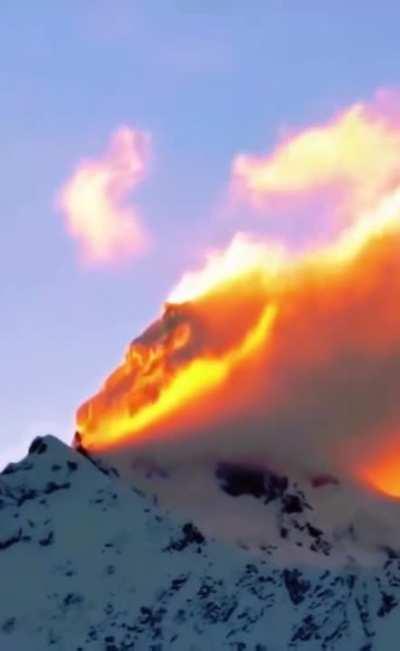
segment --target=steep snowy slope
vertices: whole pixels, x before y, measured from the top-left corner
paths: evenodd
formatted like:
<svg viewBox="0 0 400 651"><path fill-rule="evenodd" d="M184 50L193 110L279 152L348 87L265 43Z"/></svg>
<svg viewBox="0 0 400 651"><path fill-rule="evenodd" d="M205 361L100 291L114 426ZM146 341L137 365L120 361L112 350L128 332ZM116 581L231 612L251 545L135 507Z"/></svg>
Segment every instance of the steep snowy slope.
<svg viewBox="0 0 400 651"><path fill-rule="evenodd" d="M382 551L382 567L369 569L352 564L341 570L324 567L323 558L330 551L323 534L300 519L299 502L301 494L289 493L287 483L273 484L270 488L285 520L282 532L285 538L293 536L293 544L315 544L322 562L302 567L280 566L274 558L274 549L267 547L256 552L206 539L193 523L179 521L164 515L152 499L123 485L114 473L107 474L85 457L51 437L35 440L26 459L7 468L0 477L0 651L44 651L49 648L64 651L168 651L234 650L239 651L329 650L342 651L395 651L400 634L398 603L400 596L400 558L390 549ZM227 482L226 469L219 469L220 480ZM227 490L238 492L231 483Z"/></svg>

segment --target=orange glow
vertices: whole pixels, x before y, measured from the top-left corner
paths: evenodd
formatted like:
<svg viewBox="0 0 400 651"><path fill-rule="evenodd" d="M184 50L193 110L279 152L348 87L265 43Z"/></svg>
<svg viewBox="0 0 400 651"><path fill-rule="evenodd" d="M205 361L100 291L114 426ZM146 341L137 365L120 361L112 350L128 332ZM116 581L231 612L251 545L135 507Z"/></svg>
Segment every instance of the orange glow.
<svg viewBox="0 0 400 651"><path fill-rule="evenodd" d="M203 449L229 455L294 465L307 473L342 473L400 498L400 455L384 452L395 449L395 437L387 432L386 423L393 421L400 427L400 173L400 129L365 105L357 105L332 122L294 136L264 160L240 156L234 164L234 179L250 197L265 199L272 192L298 194L318 192L322 184L347 188L333 200L332 211L344 210L348 217L330 243L289 254L282 242L261 242L238 233L226 250L209 254L202 269L185 274L168 298L163 315L130 345L124 360L96 395L79 408L76 425L86 449L100 451L120 446L165 440L188 441L192 433L202 438ZM374 456L368 455L373 439Z"/></svg>
<svg viewBox="0 0 400 651"><path fill-rule="evenodd" d="M168 379L163 378L165 383L154 401L154 396L146 396L142 405L131 413L118 411L113 417L104 419L101 424L102 430L95 433L95 437L85 431L85 422L78 417L78 429L84 436L84 444L92 448L104 448L142 431L167 414L171 414L181 406L211 391L218 385L224 382L234 367L244 359L255 353L257 349L265 340L273 325L277 309L273 306L268 306L264 311L256 326L245 338L238 347L228 352L222 357L205 356L197 358L182 366L179 373ZM138 387L132 386L133 395Z"/></svg>
<svg viewBox="0 0 400 651"><path fill-rule="evenodd" d="M384 437L385 446L380 449L378 448L368 464L364 465L360 470L360 477L370 485L389 496L396 498L400 498L400 448L399 437L389 434Z"/></svg>
<svg viewBox="0 0 400 651"><path fill-rule="evenodd" d="M66 230L80 244L82 259L89 264L109 264L131 256L141 251L145 245L145 236L135 209L125 203L126 196L141 180L146 170L148 157L148 138L145 134L123 126L113 134L108 152L99 160L84 160L64 186L59 195L58 204L65 217Z"/></svg>

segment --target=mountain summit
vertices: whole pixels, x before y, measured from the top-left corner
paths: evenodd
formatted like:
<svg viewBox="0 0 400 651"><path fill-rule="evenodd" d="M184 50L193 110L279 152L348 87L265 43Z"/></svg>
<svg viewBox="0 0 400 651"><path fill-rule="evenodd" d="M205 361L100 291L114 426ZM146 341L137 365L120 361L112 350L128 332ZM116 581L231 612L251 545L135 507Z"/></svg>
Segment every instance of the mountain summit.
<svg viewBox="0 0 400 651"><path fill-rule="evenodd" d="M301 490L295 493L285 478L269 478L267 483L255 474L222 464L216 471L221 490L235 499L242 494L272 502L282 520L282 537L292 539L294 545L315 544L317 564L283 564L276 560L274 547L252 550L210 539L193 523L162 512L155 499L123 483L116 472L97 466L93 460L50 436L35 439L25 460L8 466L0 476L0 648L5 651L129 651L200 651L211 650L250 651L320 650L345 651L395 651L400 632L397 607L400 597L400 556L388 548L382 550L382 564L363 567L355 562L339 567L323 565L331 550L324 532L307 523Z"/></svg>

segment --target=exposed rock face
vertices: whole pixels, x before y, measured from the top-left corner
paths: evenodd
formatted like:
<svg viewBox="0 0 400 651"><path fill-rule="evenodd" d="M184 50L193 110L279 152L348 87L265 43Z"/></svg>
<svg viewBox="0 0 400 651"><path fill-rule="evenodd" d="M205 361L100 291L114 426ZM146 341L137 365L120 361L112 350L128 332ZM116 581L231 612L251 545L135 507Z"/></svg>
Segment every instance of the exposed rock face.
<svg viewBox="0 0 400 651"><path fill-rule="evenodd" d="M286 479L231 467L219 468L217 474L222 487L230 496L250 495L275 509L283 540L293 540L293 544L314 545L319 565L282 567L275 562L273 548L252 552L209 540L194 522L173 520L160 512L153 500L122 484L117 476L51 437L35 440L23 462L9 465L0 476L0 648L9 651L56 649L60 651L200 651L209 650L260 651L315 650L354 651L394 651L399 637L400 560L394 550L386 550L381 568L367 568L354 565L339 569L323 568L323 559L329 556L331 542L323 531L309 521L310 506L300 489Z"/></svg>

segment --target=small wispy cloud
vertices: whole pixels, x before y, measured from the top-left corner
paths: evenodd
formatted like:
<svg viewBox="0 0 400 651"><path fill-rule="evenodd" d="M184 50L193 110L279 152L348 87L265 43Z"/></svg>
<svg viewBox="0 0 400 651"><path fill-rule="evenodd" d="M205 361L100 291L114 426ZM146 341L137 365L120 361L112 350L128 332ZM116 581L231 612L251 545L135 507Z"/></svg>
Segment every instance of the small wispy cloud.
<svg viewBox="0 0 400 651"><path fill-rule="evenodd" d="M92 266L112 265L131 258L145 251L148 237L141 223L139 212L136 206L127 197L143 179L148 170L150 153L150 138L147 133L124 126L112 133L107 151L97 159L84 159L77 166L71 177L65 183L57 196L57 206L64 216L65 228L69 235L77 241L80 258L85 264Z"/></svg>

